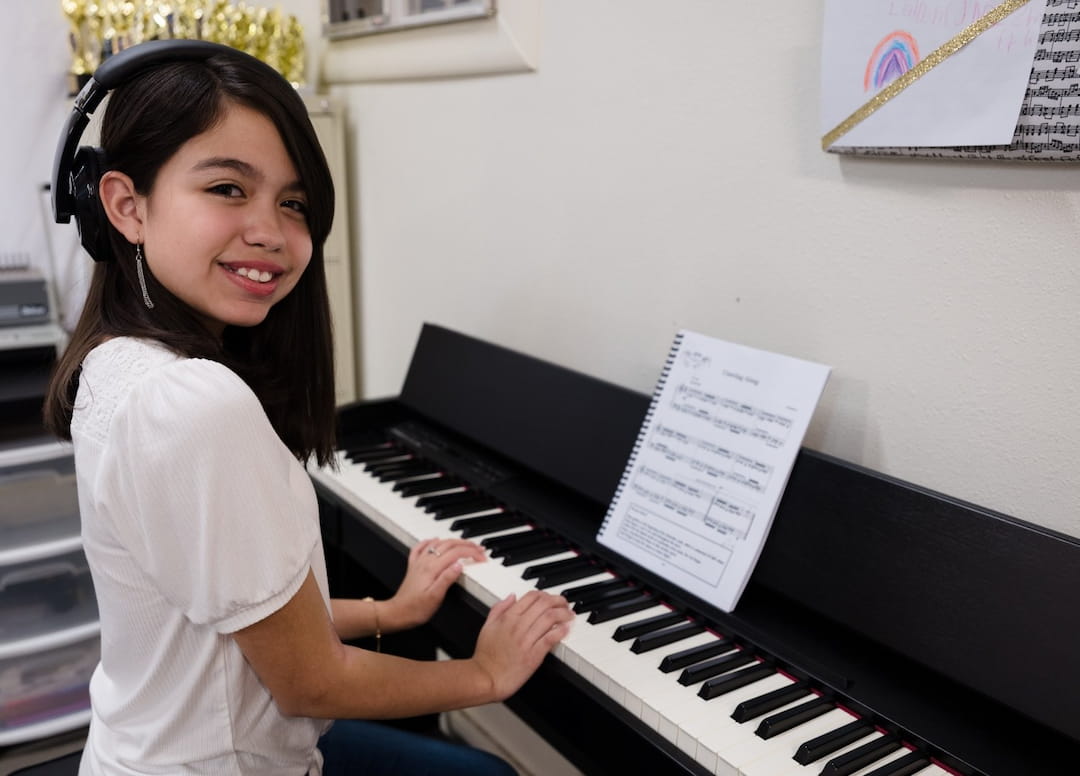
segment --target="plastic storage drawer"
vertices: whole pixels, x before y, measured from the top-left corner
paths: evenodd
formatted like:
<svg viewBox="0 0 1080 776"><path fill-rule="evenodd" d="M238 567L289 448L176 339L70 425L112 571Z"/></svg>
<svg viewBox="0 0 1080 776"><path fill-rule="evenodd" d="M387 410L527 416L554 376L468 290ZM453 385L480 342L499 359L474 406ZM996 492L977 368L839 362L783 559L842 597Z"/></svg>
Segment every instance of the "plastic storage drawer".
<svg viewBox="0 0 1080 776"><path fill-rule="evenodd" d="M89 680L100 658L99 634L94 630L93 634L68 643L60 643L47 650L0 659L0 746L38 738L87 724L89 720Z"/></svg>
<svg viewBox="0 0 1080 776"><path fill-rule="evenodd" d="M73 458L69 446L58 444L45 444L27 448L0 452L0 567L25 560L30 552L39 557L56 554L80 546L80 524Z"/></svg>
<svg viewBox="0 0 1080 776"><path fill-rule="evenodd" d="M31 647L22 645L49 635L80 628L97 621L98 614L92 581L87 562L81 548L60 555L35 558L19 563L0 567L0 656L10 652L23 652Z"/></svg>

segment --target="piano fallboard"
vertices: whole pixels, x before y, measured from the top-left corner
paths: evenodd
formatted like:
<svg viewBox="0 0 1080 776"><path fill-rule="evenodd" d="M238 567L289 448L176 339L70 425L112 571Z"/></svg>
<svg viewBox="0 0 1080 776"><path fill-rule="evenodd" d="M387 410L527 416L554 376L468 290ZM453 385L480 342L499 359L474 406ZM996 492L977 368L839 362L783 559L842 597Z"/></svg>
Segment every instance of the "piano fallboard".
<svg viewBox="0 0 1080 776"><path fill-rule="evenodd" d="M1080 663L1072 654L1080 639L1080 608L1070 604L1070 592L1080 589L1080 541L806 450L801 451L758 566L736 610L728 615L598 546L594 538L648 405L648 397L439 327L426 326L400 397L343 407L340 417L342 447L359 438L388 437L480 487L507 509L520 511L588 556L725 636L794 679L807 680L819 693L958 773L995 775L1061 773L1061 763L1074 761L1080 746L1080 694L1062 689L1080 687ZM560 658L558 650L509 706L587 773L714 772L618 702ZM403 573L407 533L395 528L392 507L355 493L356 474L319 470L312 473L322 504L326 546L361 564L391 590ZM453 655L468 654L489 602L461 584L430 626L431 637Z"/></svg>

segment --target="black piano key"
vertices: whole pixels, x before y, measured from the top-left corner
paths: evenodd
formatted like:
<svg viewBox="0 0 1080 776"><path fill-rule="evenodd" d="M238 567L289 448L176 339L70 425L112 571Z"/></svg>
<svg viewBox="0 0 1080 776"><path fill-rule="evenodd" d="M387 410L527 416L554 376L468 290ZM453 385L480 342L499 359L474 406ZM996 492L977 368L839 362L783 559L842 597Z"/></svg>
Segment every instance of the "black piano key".
<svg viewBox="0 0 1080 776"><path fill-rule="evenodd" d="M747 650L736 650L736 651L687 667L678 678L678 682L686 687L693 684L744 666L755 661L755 657Z"/></svg>
<svg viewBox="0 0 1080 776"><path fill-rule="evenodd" d="M638 587L628 585L624 582L620 588L610 590L600 595L590 595L584 600L579 600L571 606L575 613L587 613L612 603L636 597L642 592Z"/></svg>
<svg viewBox="0 0 1080 776"><path fill-rule="evenodd" d="M664 657L660 664L659 669L666 674L720 654L731 651L734 647L733 641L722 637L713 642L672 653Z"/></svg>
<svg viewBox="0 0 1080 776"><path fill-rule="evenodd" d="M524 532L520 539L499 544L489 547L489 555L493 558L504 558L514 553L525 552L532 548L553 546L558 547L565 546L559 538L541 531ZM543 552L535 557L545 557L550 552ZM507 535L507 539L512 538Z"/></svg>
<svg viewBox="0 0 1080 776"><path fill-rule="evenodd" d="M562 594L563 598L572 603L587 601L613 590L622 590L634 587L625 580L621 579L615 579L608 581L591 583L564 590Z"/></svg>
<svg viewBox="0 0 1080 776"><path fill-rule="evenodd" d="M527 525L529 524L528 518L519 513L511 512L505 512L499 514L462 518L454 521L450 526L451 530L460 532L463 538L471 538Z"/></svg>
<svg viewBox="0 0 1080 776"><path fill-rule="evenodd" d="M430 463L421 461L417 461L413 465L382 470L375 475L378 480L382 482L396 481L435 473L440 470L434 465Z"/></svg>
<svg viewBox="0 0 1080 776"><path fill-rule="evenodd" d="M797 747L796 752L793 758L799 764L806 765L827 756L852 743L870 734L874 729L873 725L863 719L856 719L833 730L804 742Z"/></svg>
<svg viewBox="0 0 1080 776"><path fill-rule="evenodd" d="M384 461L396 457L400 457L406 454L402 449L395 447L386 447L374 450L350 451L346 453L346 458L350 461L357 464L379 461Z"/></svg>
<svg viewBox="0 0 1080 776"><path fill-rule="evenodd" d="M419 456L414 455L405 460L397 462L388 462L377 467L378 471L384 474L388 471L392 470L415 471L425 473L429 473L442 470L438 464Z"/></svg>
<svg viewBox="0 0 1080 776"><path fill-rule="evenodd" d="M807 682L797 682L790 685L744 701L737 705L731 716L735 721L742 723L771 712L812 693Z"/></svg>
<svg viewBox="0 0 1080 776"><path fill-rule="evenodd" d="M439 506L428 510L436 520L444 520L470 514L490 511L499 507L498 501L484 495L473 500L463 501L458 503Z"/></svg>
<svg viewBox="0 0 1080 776"><path fill-rule="evenodd" d="M390 468L394 468L411 464L419 460L414 454L406 450L398 450L390 453L382 459L375 459L365 462L362 468L371 473L375 473Z"/></svg>
<svg viewBox="0 0 1080 776"><path fill-rule="evenodd" d="M625 641L641 635L677 624L686 620L686 616L679 611L672 611L633 622L620 625L614 630L613 639L618 642Z"/></svg>
<svg viewBox="0 0 1080 776"><path fill-rule="evenodd" d="M600 573L602 569L594 564L589 567L584 567L576 569L568 569L563 571L548 573L536 578L535 586L539 589L545 589L562 585Z"/></svg>
<svg viewBox="0 0 1080 776"><path fill-rule="evenodd" d="M451 493L426 495L417 499L416 506L424 509L429 512L441 506L458 503L478 497L478 492L466 485L464 490L458 491Z"/></svg>
<svg viewBox="0 0 1080 776"><path fill-rule="evenodd" d="M396 445L394 441L389 439L381 432L374 430L347 432L338 439L338 448L345 452L354 451L363 451Z"/></svg>
<svg viewBox="0 0 1080 776"><path fill-rule="evenodd" d="M528 530L488 537L481 540L480 544L495 554L503 550L526 545L550 538L552 535L544 529L532 529Z"/></svg>
<svg viewBox="0 0 1080 776"><path fill-rule="evenodd" d="M388 462L384 465L380 465L377 470L380 475L384 475L389 472L399 470L403 472L433 473L441 470L438 464L421 457L413 457L399 462Z"/></svg>
<svg viewBox="0 0 1080 776"><path fill-rule="evenodd" d="M438 513L448 508L456 507L463 504L481 503L494 500L488 495L474 490L467 489L459 492L429 495L419 499L417 505L432 513Z"/></svg>
<svg viewBox="0 0 1080 776"><path fill-rule="evenodd" d="M631 652L639 654L671 644L697 634L704 632L705 626L698 622L691 621L684 624L645 634L638 637L631 646Z"/></svg>
<svg viewBox="0 0 1080 776"><path fill-rule="evenodd" d="M584 555L578 557L529 566L522 572L522 578L527 579L538 578L545 575L582 569L595 573L599 570L594 561Z"/></svg>
<svg viewBox="0 0 1080 776"><path fill-rule="evenodd" d="M364 435L368 437L367 440L348 438L342 440L338 448L347 454L365 454L377 452L383 452L390 449L400 449L394 442L386 440L384 437L379 437L375 435Z"/></svg>
<svg viewBox="0 0 1080 776"><path fill-rule="evenodd" d="M777 673L775 667L767 663L759 663L707 680L700 689L698 695L706 700L710 700Z"/></svg>
<svg viewBox="0 0 1080 776"><path fill-rule="evenodd" d="M363 469L374 476L376 476L385 470L392 469L411 463L417 460L411 453L402 452L382 460L376 460L370 461L364 464Z"/></svg>
<svg viewBox="0 0 1080 776"><path fill-rule="evenodd" d="M639 596L599 607L590 613L587 621L591 624L597 624L620 618L627 615L655 606L658 602L652 595L647 593Z"/></svg>
<svg viewBox="0 0 1080 776"><path fill-rule="evenodd" d="M380 445L371 445L351 446L341 449L345 450L346 458L355 463L362 463L365 461L375 461L382 458L387 458L391 455L401 454L403 452L401 448L387 443Z"/></svg>
<svg viewBox="0 0 1080 776"><path fill-rule="evenodd" d="M430 468L425 470L409 469L397 469L385 471L375 476L379 482L386 483L393 485L404 482L412 482L421 477L428 478L438 471Z"/></svg>
<svg viewBox="0 0 1080 776"><path fill-rule="evenodd" d="M422 480L411 481L406 483L398 483L393 486L393 490L398 492L406 498L439 492L462 487L464 483L458 478L451 475L443 475Z"/></svg>
<svg viewBox="0 0 1080 776"><path fill-rule="evenodd" d="M870 765L900 748L900 742L896 737L889 735L884 735L851 750L828 761L821 772L821 776L848 776Z"/></svg>
<svg viewBox="0 0 1080 776"><path fill-rule="evenodd" d="M509 549L502 557L503 566L513 566L564 552L570 549L562 539L553 538L544 542Z"/></svg>
<svg viewBox="0 0 1080 776"><path fill-rule="evenodd" d="M794 728L835 708L834 702L822 695L799 706L778 713L763 719L754 733L765 740Z"/></svg>
<svg viewBox="0 0 1080 776"><path fill-rule="evenodd" d="M931 764L930 758L920 752L916 751L901 757L865 774L865 776L910 776L925 768Z"/></svg>

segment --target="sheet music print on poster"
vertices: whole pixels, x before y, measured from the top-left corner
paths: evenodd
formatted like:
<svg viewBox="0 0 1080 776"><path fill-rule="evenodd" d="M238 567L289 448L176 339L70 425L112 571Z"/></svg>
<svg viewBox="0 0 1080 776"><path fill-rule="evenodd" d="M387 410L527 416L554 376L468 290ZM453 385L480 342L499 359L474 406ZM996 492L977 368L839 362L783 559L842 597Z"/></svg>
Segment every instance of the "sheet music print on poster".
<svg viewBox="0 0 1080 776"><path fill-rule="evenodd" d="M1026 161L1080 161L1080 0L1032 0L1032 7L1043 11L1034 57L1029 73L1028 83L1011 143L1007 145L969 145L949 147L835 147L829 151L845 154L862 155L984 159Z"/></svg>
<svg viewBox="0 0 1080 776"><path fill-rule="evenodd" d="M830 372L826 366L742 346L684 330L677 334L627 466L597 537L599 541L631 560L723 610L733 610L761 550L813 412Z"/></svg>

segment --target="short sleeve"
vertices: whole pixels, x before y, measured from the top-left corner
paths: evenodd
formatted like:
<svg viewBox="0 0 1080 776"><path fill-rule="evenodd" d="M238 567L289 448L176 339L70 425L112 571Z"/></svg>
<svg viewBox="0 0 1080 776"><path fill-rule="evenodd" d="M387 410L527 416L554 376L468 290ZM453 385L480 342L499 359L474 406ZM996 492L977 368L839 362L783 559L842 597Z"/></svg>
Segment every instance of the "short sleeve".
<svg viewBox="0 0 1080 776"><path fill-rule="evenodd" d="M98 492L123 544L165 598L193 622L228 634L261 620L287 603L304 581L319 541L316 500L306 472L277 436L254 393L233 371L215 362L190 358L156 369L137 384L114 413L99 474Z"/></svg>

